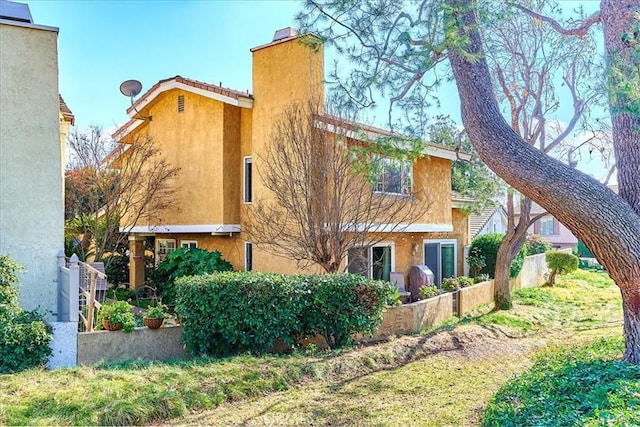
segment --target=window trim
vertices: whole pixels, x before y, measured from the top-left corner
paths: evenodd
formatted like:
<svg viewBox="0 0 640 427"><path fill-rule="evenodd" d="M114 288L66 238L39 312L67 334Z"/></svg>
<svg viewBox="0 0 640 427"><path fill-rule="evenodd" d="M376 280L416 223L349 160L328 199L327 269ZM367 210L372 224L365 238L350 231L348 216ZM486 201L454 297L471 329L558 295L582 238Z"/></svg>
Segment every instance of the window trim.
<svg viewBox="0 0 640 427"><path fill-rule="evenodd" d="M458 277L458 239L423 239L423 257L422 259L425 266L426 264L426 255L425 246L428 244L437 244L438 248L437 257L438 255L439 272L438 270L439 277L434 277L434 281L436 285L440 284L441 287L443 276L442 259L442 245L453 245L454 251L453 267L454 273L454 277Z"/></svg>
<svg viewBox="0 0 640 427"><path fill-rule="evenodd" d="M252 156L244 156L243 159L243 204L251 204L253 197L253 173ZM250 176L247 180L247 169L250 164Z"/></svg>
<svg viewBox="0 0 640 427"><path fill-rule="evenodd" d="M408 160L401 160L380 154L374 154L374 174L372 182L372 187L373 193L380 194L384 194L398 196L412 196L414 188L413 169L413 163ZM379 191L377 188L379 184L379 176L376 172L375 167L381 167L377 164L383 159L391 162L400 164L401 171L400 176L400 184L401 190L399 192L388 191L384 189ZM409 185L405 187L402 183L406 180L405 176L408 176ZM404 172L405 167L402 166L408 166L408 172Z"/></svg>
<svg viewBox="0 0 640 427"><path fill-rule="evenodd" d="M395 241L383 241L372 244L362 244L353 246L348 249L363 248L367 248L367 278L372 279L373 277L373 248L378 247L391 247L391 261L390 272L395 272L396 256ZM350 264L349 259L349 250L347 250L346 259L345 257L346 263L347 273Z"/></svg>
<svg viewBox="0 0 640 427"><path fill-rule="evenodd" d="M178 249L177 244L177 242L175 238L156 238L155 241L155 261L156 265L157 265L170 253ZM172 251L161 254L160 251L160 244L161 240L163 242L172 242L173 244L173 250L170 250Z"/></svg>
<svg viewBox="0 0 640 427"><path fill-rule="evenodd" d="M248 241L244 241L244 267L245 271L251 271L254 269L252 268L253 262L253 247L252 242ZM247 258L249 253L251 255L251 259Z"/></svg>
<svg viewBox="0 0 640 427"><path fill-rule="evenodd" d="M196 240L180 240L180 248L184 248L185 246L183 245L188 244L186 245L193 243L195 244L195 248L198 248L198 241ZM187 248L191 249L188 245Z"/></svg>

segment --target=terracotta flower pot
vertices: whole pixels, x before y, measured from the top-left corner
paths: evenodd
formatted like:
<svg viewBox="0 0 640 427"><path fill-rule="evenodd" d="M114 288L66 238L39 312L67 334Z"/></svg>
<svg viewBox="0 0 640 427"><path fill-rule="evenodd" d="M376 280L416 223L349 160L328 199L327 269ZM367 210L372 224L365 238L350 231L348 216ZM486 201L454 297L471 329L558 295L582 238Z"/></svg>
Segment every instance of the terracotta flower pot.
<svg viewBox="0 0 640 427"><path fill-rule="evenodd" d="M106 318L102 318L102 324L105 329L109 331L114 331L121 330L123 327L122 323L114 323L110 321Z"/></svg>
<svg viewBox="0 0 640 427"><path fill-rule="evenodd" d="M143 317L143 321L146 326L151 329L157 329L161 327L165 319L161 318L149 318Z"/></svg>

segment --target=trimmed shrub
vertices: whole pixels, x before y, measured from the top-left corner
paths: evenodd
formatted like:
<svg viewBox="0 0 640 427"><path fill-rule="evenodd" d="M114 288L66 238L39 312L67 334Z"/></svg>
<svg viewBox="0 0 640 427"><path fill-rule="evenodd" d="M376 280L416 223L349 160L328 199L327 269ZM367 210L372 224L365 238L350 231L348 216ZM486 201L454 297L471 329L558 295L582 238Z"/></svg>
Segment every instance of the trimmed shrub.
<svg viewBox="0 0 640 427"><path fill-rule="evenodd" d="M202 275L208 273L233 271L233 267L229 262L222 258L221 252L217 251L210 252L200 248L179 248L168 254L166 258L160 262L154 275L155 284L162 299L163 303L170 305L176 304L176 279L186 276Z"/></svg>
<svg viewBox="0 0 640 427"><path fill-rule="evenodd" d="M565 274L577 270L579 265L579 259L575 255L568 253L557 251L548 251L546 254L547 267L552 271L549 275L548 284L552 286L555 284L555 277L559 274Z"/></svg>
<svg viewBox="0 0 640 427"><path fill-rule="evenodd" d="M484 266L476 269L473 274L475 276L482 274L486 274L493 278L495 273L497 252L500 245L504 237L503 233L489 233L476 237L472 242L469 249L469 254L473 254L473 259L468 258L468 263L480 259L484 262ZM526 245L524 245L515 257L510 267L510 277L514 278L518 275L522 267L527 252Z"/></svg>
<svg viewBox="0 0 640 427"><path fill-rule="evenodd" d="M246 351L262 353L268 350L278 341L294 345L298 339L322 334L330 346L339 347L349 344L354 334L373 334L382 319L382 314L393 291L389 283L369 280L359 275L308 275L292 276L251 272L230 273L224 272L177 279L178 296L175 313L183 325L183 341L192 354L206 354L221 356Z"/></svg>
<svg viewBox="0 0 640 427"><path fill-rule="evenodd" d="M43 365L51 354L49 344L51 340L51 329L44 321L42 316L35 311L25 311L20 308L18 301L18 291L16 285L19 280L16 273L25 270L9 257L0 254L0 373L9 373L21 371L26 369Z"/></svg>
<svg viewBox="0 0 640 427"><path fill-rule="evenodd" d="M526 239L525 244L527 248L527 255L532 255L545 253L550 250L553 249L553 245L547 240L543 237L539 235L535 234L529 234Z"/></svg>

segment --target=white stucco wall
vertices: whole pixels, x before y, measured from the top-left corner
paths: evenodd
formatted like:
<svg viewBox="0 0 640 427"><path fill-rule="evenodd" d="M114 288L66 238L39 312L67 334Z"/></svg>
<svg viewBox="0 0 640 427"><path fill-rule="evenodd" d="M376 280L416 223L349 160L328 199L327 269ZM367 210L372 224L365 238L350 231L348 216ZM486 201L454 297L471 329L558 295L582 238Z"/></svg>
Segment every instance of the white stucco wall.
<svg viewBox="0 0 640 427"><path fill-rule="evenodd" d="M56 312L57 268L57 253L63 246L63 233L64 211L62 155L60 135L58 85L57 28L0 20L0 253L9 254L28 270L22 277L20 296L21 305L26 309L39 308Z"/></svg>

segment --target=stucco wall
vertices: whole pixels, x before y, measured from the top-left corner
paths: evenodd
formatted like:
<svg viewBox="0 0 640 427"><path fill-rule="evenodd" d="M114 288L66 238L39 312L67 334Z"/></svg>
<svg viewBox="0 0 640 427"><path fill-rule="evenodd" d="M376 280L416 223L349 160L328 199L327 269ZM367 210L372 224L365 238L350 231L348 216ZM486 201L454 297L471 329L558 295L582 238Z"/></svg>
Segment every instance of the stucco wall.
<svg viewBox="0 0 640 427"><path fill-rule="evenodd" d="M182 326L169 326L154 330L146 328L137 328L131 333L125 333L121 331L101 331L78 334L78 365L94 365L104 362L113 362L133 359L156 360L165 360L177 358L188 358L189 356L182 346L181 339Z"/></svg>
<svg viewBox="0 0 640 427"><path fill-rule="evenodd" d="M64 212L62 156L60 138L57 43L57 29L48 29L6 24L0 23L0 253L10 254L28 270L23 276L20 297L21 305L26 309L39 308L56 312L57 266L57 253L63 245L63 228Z"/></svg>
<svg viewBox="0 0 640 427"><path fill-rule="evenodd" d="M491 281L482 282L467 288L463 288L458 291L458 316L462 316L474 309L475 307L493 302L494 298L494 280L489 280Z"/></svg>
<svg viewBox="0 0 640 427"><path fill-rule="evenodd" d="M385 311L381 324L373 338L377 339L395 335L418 333L424 329L435 328L453 316L453 296L450 292L436 297L409 304L389 308Z"/></svg>

